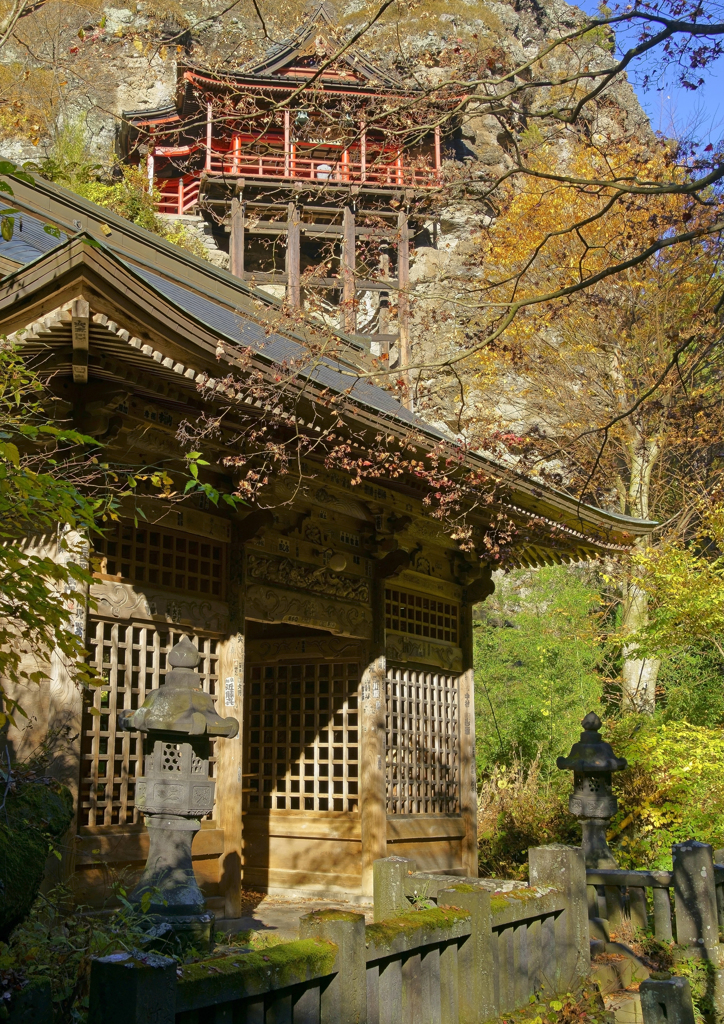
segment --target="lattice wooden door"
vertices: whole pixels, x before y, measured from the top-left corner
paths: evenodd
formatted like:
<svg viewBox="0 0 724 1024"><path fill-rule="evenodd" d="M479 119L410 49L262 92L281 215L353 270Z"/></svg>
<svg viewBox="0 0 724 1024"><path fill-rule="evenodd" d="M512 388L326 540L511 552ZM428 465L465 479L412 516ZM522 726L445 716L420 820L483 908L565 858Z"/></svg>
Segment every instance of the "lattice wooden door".
<svg viewBox="0 0 724 1024"><path fill-rule="evenodd" d="M459 812L459 752L458 677L438 671L413 670L393 667L388 669L386 718L387 722L387 814L453 814Z"/></svg>
<svg viewBox="0 0 724 1024"><path fill-rule="evenodd" d="M326 811L358 811L359 763L358 702L359 661L351 660L302 662L267 665L250 663L247 667L248 713L245 717L245 744L246 810Z"/></svg>
<svg viewBox="0 0 724 1024"><path fill-rule="evenodd" d="M165 673L167 652L185 634L178 628L146 623L122 622L90 618L88 637L91 653L90 662L107 683L86 696L82 724L81 767L79 822L81 826L108 826L141 823L141 817L135 807L135 779L143 774L143 750L140 734L117 731L116 711L141 707L149 690L159 686ZM210 635L188 634L201 653L199 669L205 691L216 696L218 683L218 640ZM213 778L213 748L210 772Z"/></svg>

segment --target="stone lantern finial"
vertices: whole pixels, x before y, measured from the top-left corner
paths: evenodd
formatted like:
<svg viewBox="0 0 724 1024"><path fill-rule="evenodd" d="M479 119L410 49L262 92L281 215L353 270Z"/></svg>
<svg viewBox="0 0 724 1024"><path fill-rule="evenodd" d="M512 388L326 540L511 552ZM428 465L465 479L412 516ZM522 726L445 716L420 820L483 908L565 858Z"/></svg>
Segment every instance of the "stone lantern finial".
<svg viewBox="0 0 724 1024"><path fill-rule="evenodd" d="M587 867L591 869L617 868L616 863L606 841L607 827L618 806L611 786L611 773L629 767L626 759L617 757L612 748L599 734L601 720L595 712L589 712L582 721L583 731L578 742L573 745L568 757L558 756L557 767L562 770L572 770L574 774L574 789L569 799L569 810L581 823L583 836L582 845Z"/></svg>
<svg viewBox="0 0 724 1024"><path fill-rule="evenodd" d="M629 766L625 758L618 758L614 753L612 748L599 734L602 723L598 715L594 712L589 712L581 722L584 730L581 734L579 742L573 745L568 757L559 756L556 763L558 768L562 770L568 769L577 772L595 773L619 771Z"/></svg>

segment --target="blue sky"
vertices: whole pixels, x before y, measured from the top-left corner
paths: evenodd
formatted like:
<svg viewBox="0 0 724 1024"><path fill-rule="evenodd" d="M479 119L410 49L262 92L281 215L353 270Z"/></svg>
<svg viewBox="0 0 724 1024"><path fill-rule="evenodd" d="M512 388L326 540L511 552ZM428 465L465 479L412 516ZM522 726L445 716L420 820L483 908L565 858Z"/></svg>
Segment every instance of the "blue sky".
<svg viewBox="0 0 724 1024"><path fill-rule="evenodd" d="M700 74L706 80L704 85L694 92L681 87L672 72L661 78L657 75L658 63L655 51L638 62L637 70L628 75L637 92L640 101L651 121L652 127L670 137L692 138L705 144L718 142L724 135L724 57ZM577 5L593 17L598 14L598 0L581 0ZM646 91L641 87L640 78L645 73L651 74L652 82ZM618 36L619 46L626 44L626 37L620 32Z"/></svg>

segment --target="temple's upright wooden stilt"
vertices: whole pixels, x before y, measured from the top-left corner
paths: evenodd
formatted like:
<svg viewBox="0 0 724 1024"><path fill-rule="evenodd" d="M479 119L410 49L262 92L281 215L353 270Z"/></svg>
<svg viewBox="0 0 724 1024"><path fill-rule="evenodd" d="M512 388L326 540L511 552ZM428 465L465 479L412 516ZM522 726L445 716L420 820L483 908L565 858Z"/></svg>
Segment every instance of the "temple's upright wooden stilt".
<svg viewBox="0 0 724 1024"><path fill-rule="evenodd" d="M411 381L408 369L410 362L410 307L409 290L410 286L409 271L410 240L408 219L406 211L400 211L398 218L398 264L397 268L398 284L398 361L401 374L407 385L407 395L404 402L408 407L412 407Z"/></svg>
<svg viewBox="0 0 724 1024"><path fill-rule="evenodd" d="M390 332L390 323L389 312L390 304L388 291L381 291L379 294L378 317L378 334L387 336ZM379 268L381 281L389 281L390 275L390 257L388 252L381 252L379 259ZM380 340L380 356L387 359L389 358L389 339L385 338Z"/></svg>
<svg viewBox="0 0 724 1024"><path fill-rule="evenodd" d="M356 250L355 237L355 216L352 207L348 205L344 207L343 218L342 265L342 278L343 284L342 305L343 311L341 327L348 333L353 334L356 330L355 289Z"/></svg>
<svg viewBox="0 0 724 1024"><path fill-rule="evenodd" d="M389 293L385 291L379 293L378 333L381 335L389 335ZM389 358L389 338L384 338L380 340L380 355L385 358Z"/></svg>
<svg viewBox="0 0 724 1024"><path fill-rule="evenodd" d="M287 283L287 304L293 308L299 308L301 304L301 287L300 283L301 271L300 238L301 234L300 223L300 211L296 203L290 202L288 206L287 241L286 265Z"/></svg>
<svg viewBox="0 0 724 1024"><path fill-rule="evenodd" d="M231 206L230 263L230 273L243 280L244 274L245 215L245 206L240 197L232 199Z"/></svg>

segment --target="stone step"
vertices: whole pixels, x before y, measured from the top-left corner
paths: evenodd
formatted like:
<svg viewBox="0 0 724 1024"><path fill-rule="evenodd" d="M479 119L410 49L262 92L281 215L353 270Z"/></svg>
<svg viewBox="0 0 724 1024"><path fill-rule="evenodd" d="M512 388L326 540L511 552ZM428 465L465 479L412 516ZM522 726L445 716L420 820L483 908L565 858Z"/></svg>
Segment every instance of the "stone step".
<svg viewBox="0 0 724 1024"><path fill-rule="evenodd" d="M643 964L631 958L619 954L614 957L605 955L593 961L591 965L591 977L598 983L602 996L626 990L638 985L642 981L649 977L649 972Z"/></svg>
<svg viewBox="0 0 724 1024"><path fill-rule="evenodd" d="M643 1024L643 1017L639 992L619 991L604 996L604 1003L608 1018L616 1024Z"/></svg>
<svg viewBox="0 0 724 1024"><path fill-rule="evenodd" d="M611 940L608 920L594 917L589 917L589 935L591 940L596 940L606 942L610 942Z"/></svg>

